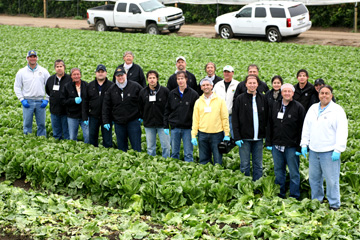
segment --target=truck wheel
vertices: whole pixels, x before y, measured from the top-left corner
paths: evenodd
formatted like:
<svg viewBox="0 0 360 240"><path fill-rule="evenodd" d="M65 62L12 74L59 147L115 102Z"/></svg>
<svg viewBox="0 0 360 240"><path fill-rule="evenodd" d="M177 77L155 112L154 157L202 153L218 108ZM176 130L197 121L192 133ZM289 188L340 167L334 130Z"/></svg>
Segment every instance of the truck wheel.
<svg viewBox="0 0 360 240"><path fill-rule="evenodd" d="M233 37L233 33L231 27L228 25L224 25L220 27L220 36L225 39L228 39Z"/></svg>
<svg viewBox="0 0 360 240"><path fill-rule="evenodd" d="M146 29L146 32L149 34L155 34L155 35L159 34L159 31L156 24L152 23L148 25Z"/></svg>
<svg viewBox="0 0 360 240"><path fill-rule="evenodd" d="M282 39L282 37L278 29L274 27L272 27L268 29L266 33L266 36L269 42L280 42Z"/></svg>
<svg viewBox="0 0 360 240"><path fill-rule="evenodd" d="M99 20L96 22L95 29L98 31L107 31L108 29L108 28L105 23L104 20Z"/></svg>

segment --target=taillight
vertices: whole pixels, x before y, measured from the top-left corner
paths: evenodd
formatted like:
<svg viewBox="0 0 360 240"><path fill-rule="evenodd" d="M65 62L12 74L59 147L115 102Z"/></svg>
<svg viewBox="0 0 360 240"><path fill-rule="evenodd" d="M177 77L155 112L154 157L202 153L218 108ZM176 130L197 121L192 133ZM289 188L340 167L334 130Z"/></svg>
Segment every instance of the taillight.
<svg viewBox="0 0 360 240"><path fill-rule="evenodd" d="M289 27L291 27L291 18L287 18L287 22L286 26Z"/></svg>
<svg viewBox="0 0 360 240"><path fill-rule="evenodd" d="M87 19L89 19L89 13L87 11Z"/></svg>

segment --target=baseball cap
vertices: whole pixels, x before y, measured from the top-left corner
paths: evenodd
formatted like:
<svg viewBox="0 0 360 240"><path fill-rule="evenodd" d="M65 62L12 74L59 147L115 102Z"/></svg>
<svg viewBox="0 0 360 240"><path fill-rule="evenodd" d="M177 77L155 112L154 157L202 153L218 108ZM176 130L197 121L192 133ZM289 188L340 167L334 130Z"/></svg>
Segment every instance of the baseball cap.
<svg viewBox="0 0 360 240"><path fill-rule="evenodd" d="M37 54L35 50L30 50L29 52L28 50L27 57L33 56L37 56Z"/></svg>
<svg viewBox="0 0 360 240"><path fill-rule="evenodd" d="M98 70L102 70L106 72L107 72L106 68L103 64L99 64L96 69L96 72L100 71Z"/></svg>
<svg viewBox="0 0 360 240"><path fill-rule="evenodd" d="M281 91L286 88L290 88L294 93L295 91L295 89L293 85L289 83L286 83L281 86Z"/></svg>
<svg viewBox="0 0 360 240"><path fill-rule="evenodd" d="M180 56L176 58L176 63L177 63L179 59L180 61L180 59L184 61L185 63L186 61L185 57L181 56Z"/></svg>
<svg viewBox="0 0 360 240"><path fill-rule="evenodd" d="M115 71L115 76L126 74L126 72L124 68L122 67L118 67Z"/></svg>
<svg viewBox="0 0 360 240"><path fill-rule="evenodd" d="M325 85L325 83L323 79L319 78L320 79L316 79L314 83L314 85Z"/></svg>
<svg viewBox="0 0 360 240"><path fill-rule="evenodd" d="M223 68L223 72L224 71L234 72L234 68L232 66L228 65L227 65Z"/></svg>

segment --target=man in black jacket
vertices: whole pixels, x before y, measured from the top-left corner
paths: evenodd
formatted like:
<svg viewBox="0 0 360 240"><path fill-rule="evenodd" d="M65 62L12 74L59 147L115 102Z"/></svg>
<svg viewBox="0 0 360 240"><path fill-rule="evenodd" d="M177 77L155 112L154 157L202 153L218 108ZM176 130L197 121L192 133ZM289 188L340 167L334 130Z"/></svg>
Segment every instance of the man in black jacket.
<svg viewBox="0 0 360 240"><path fill-rule="evenodd" d="M171 75L168 80L167 87L170 91L177 88L178 86L176 73L179 71L185 71L187 75L187 86L198 92L198 86L196 81L196 77L190 72L186 70L186 61L185 57L181 56L180 56L176 58L176 67L177 69L174 74Z"/></svg>
<svg viewBox="0 0 360 240"><path fill-rule="evenodd" d="M110 131L106 130L103 126L102 115L102 108L103 100L105 93L114 83L113 83L107 79L107 71L105 65L99 64L96 69L96 77L94 81L90 82L85 92L83 109L85 118L89 117L89 141L93 146L98 147L99 130L100 126L103 140L103 146L107 148L112 147L112 128L110 123Z"/></svg>
<svg viewBox="0 0 360 240"><path fill-rule="evenodd" d="M205 71L207 74L207 76L205 78L212 80L213 84L213 86L220 81L223 80L223 79L215 74L216 72L216 67L215 63L212 62L208 62L205 66ZM198 86L198 92L200 96L203 92L201 89L200 82Z"/></svg>
<svg viewBox="0 0 360 240"><path fill-rule="evenodd" d="M166 158L170 157L170 142L169 133L164 130L163 115L164 117L165 106L167 102L169 91L166 87L161 86L158 82L159 75L156 71L150 70L146 75L148 82L148 86L141 90L139 95L139 106L140 116L143 120L143 124L146 132L147 152L149 155L154 156L156 155L156 134L158 134L160 140L162 151L162 156Z"/></svg>
<svg viewBox="0 0 360 240"><path fill-rule="evenodd" d="M258 92L257 90L260 80L256 75L248 75L245 80L246 84L247 92L240 95L235 99L233 107L232 122L233 125L234 139L239 147L240 163L240 169L246 176L250 176L250 152L252 155L253 177L253 181L258 180L262 175L263 139L266 135L266 127L268 119L268 105L264 95Z"/></svg>
<svg viewBox="0 0 360 240"><path fill-rule="evenodd" d="M62 103L66 106L68 126L69 130L70 139L77 141L77 138L79 125L81 126L83 133L83 138L85 143L89 143L89 137L88 118L82 114L83 101L82 99L85 93L88 83L82 80L81 79L81 72L79 68L72 68L70 74L72 81L67 83L64 87L63 91L61 93L61 99Z"/></svg>
<svg viewBox="0 0 360 240"><path fill-rule="evenodd" d="M297 73L297 75L298 83L294 85L295 89L295 91L293 99L301 103L303 106L306 112L307 112L310 106L310 101L312 96L316 91L314 87L308 80L309 76L308 72L304 69L300 69Z"/></svg>
<svg viewBox="0 0 360 240"><path fill-rule="evenodd" d="M124 68L125 71L127 76L127 80L134 81L141 85L143 87L147 86L146 85L146 82L143 70L141 67L133 62L134 58L134 54L130 51L126 51L123 56L124 62L124 63L120 65L115 69L117 69L120 67ZM113 77L113 81L115 84L116 80L116 75L115 77L116 72L115 70Z"/></svg>
<svg viewBox="0 0 360 240"><path fill-rule="evenodd" d="M59 59L55 61L54 66L56 74L49 77L46 83L45 87L46 93L49 97L52 129L53 133L53 137L57 139L69 139L69 133L65 106L62 103L60 98L61 92L64 88L65 84L72 81L69 75L65 73L65 64L63 60Z"/></svg>
<svg viewBox="0 0 360 240"><path fill-rule="evenodd" d="M115 131L117 141L118 149L126 152L128 149L128 140L129 138L132 148L136 151L141 152L141 122L138 106L139 96L142 86L136 82L127 80L127 75L125 70L122 66L115 70L116 83L111 86L106 92L103 102L102 113L104 128L110 131L111 122L114 121Z"/></svg>
<svg viewBox="0 0 360 240"><path fill-rule="evenodd" d="M184 154L184 160L188 162L193 162L193 147L191 143L191 138L192 118L194 107L196 101L199 97L198 93L187 85L187 73L184 71L178 71L176 74L177 79L178 87L171 91L169 95L164 114L164 123L165 131L169 134L169 124L171 128L171 146L172 150L171 157L179 159L180 155L179 153L180 151L181 139L183 140Z"/></svg>
<svg viewBox="0 0 360 240"><path fill-rule="evenodd" d="M286 190L286 165L288 166L290 178L290 196L299 199L300 197L300 184L299 161L299 157L301 154L301 149L300 145L302 129L305 116L305 109L300 103L293 99L295 89L291 84L287 83L281 86L282 101L274 102L272 106L269 110L269 115L266 138L266 143L267 149L272 151L274 166L275 178L275 183L280 185L280 197L285 198Z"/></svg>

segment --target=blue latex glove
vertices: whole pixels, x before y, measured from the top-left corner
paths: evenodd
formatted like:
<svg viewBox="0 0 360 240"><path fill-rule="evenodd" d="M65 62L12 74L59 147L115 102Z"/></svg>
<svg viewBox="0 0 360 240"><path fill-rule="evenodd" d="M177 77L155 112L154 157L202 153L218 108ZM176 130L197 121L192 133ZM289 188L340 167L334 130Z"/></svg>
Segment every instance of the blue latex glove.
<svg viewBox="0 0 360 240"><path fill-rule="evenodd" d="M304 157L305 159L306 157L306 156L308 152L308 151L307 147L302 147L301 150L301 152Z"/></svg>
<svg viewBox="0 0 360 240"><path fill-rule="evenodd" d="M295 154L296 156L300 156L301 154L301 153L296 151Z"/></svg>
<svg viewBox="0 0 360 240"><path fill-rule="evenodd" d="M47 104L48 104L48 100L42 100L42 105L41 103L40 108L46 108Z"/></svg>
<svg viewBox="0 0 360 240"><path fill-rule="evenodd" d="M169 135L169 129L164 129L164 133L167 135Z"/></svg>
<svg viewBox="0 0 360 240"><path fill-rule="evenodd" d="M230 141L230 137L228 136L224 136L223 141Z"/></svg>
<svg viewBox="0 0 360 240"><path fill-rule="evenodd" d="M196 145L197 147L198 143L196 138L193 138L192 137L191 142L195 147Z"/></svg>
<svg viewBox="0 0 360 240"><path fill-rule="evenodd" d="M140 123L141 125L143 123L143 119L141 118L138 119L138 120Z"/></svg>
<svg viewBox="0 0 360 240"><path fill-rule="evenodd" d="M241 147L244 142L242 141L244 140L239 140L235 142L236 145L240 147Z"/></svg>
<svg viewBox="0 0 360 240"><path fill-rule="evenodd" d="M104 124L104 128L109 131L110 129L110 124Z"/></svg>
<svg viewBox="0 0 360 240"><path fill-rule="evenodd" d="M89 120L85 120L87 121L84 121L84 124L88 126L89 124Z"/></svg>
<svg viewBox="0 0 360 240"><path fill-rule="evenodd" d="M266 149L270 151L272 151L272 146L267 146Z"/></svg>
<svg viewBox="0 0 360 240"><path fill-rule="evenodd" d="M31 107L30 106L27 100L25 99L21 101L21 102L23 106L23 107L27 108Z"/></svg>
<svg viewBox="0 0 360 240"><path fill-rule="evenodd" d="M340 158L340 153L334 151L332 154L332 161L338 161Z"/></svg>
<svg viewBox="0 0 360 240"><path fill-rule="evenodd" d="M76 97L75 99L75 103L78 104L80 104L82 101L81 97Z"/></svg>

